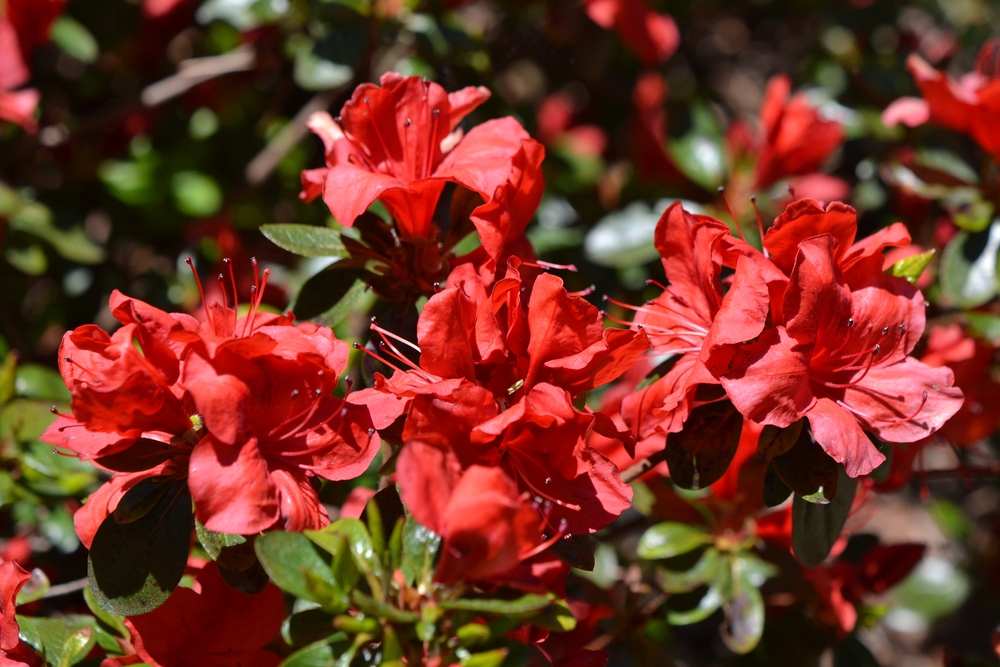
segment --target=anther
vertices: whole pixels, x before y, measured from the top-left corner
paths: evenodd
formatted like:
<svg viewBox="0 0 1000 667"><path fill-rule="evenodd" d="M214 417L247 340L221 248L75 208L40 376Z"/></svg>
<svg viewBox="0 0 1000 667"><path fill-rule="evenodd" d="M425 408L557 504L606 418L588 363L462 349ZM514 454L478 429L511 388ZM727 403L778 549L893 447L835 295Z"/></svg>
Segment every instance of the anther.
<svg viewBox="0 0 1000 667"><path fill-rule="evenodd" d="M873 349L872 352L873 357L878 356L878 355L880 351L880 344L876 344Z"/></svg>
<svg viewBox="0 0 1000 667"><path fill-rule="evenodd" d="M298 397L299 393L300 392L296 389L297 390L292 390L291 394L291 398L294 399Z"/></svg>
<svg viewBox="0 0 1000 667"><path fill-rule="evenodd" d="M854 326L855 322L854 318L852 317L851 316L848 320L848 326L849 328Z"/></svg>
<svg viewBox="0 0 1000 667"><path fill-rule="evenodd" d="M883 336L887 335L889 331L889 327L887 326L883 328L882 333L881 335Z"/></svg>
<svg viewBox="0 0 1000 667"><path fill-rule="evenodd" d="M404 124L406 128L409 128L410 127L412 123L410 118L406 118Z"/></svg>

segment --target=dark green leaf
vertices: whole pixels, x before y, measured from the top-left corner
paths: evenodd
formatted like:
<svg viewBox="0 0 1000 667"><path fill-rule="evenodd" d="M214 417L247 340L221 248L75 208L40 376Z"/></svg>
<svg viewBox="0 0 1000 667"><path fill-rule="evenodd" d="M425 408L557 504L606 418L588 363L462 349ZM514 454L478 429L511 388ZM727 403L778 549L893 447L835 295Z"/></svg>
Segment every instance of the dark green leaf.
<svg viewBox="0 0 1000 667"><path fill-rule="evenodd" d="M333 667L335 656L332 646L327 641L319 641L295 652L290 655L281 663L280 667Z"/></svg>
<svg viewBox="0 0 1000 667"><path fill-rule="evenodd" d="M761 432L758 442L758 454L764 458L771 459L788 452L797 442L801 434L804 420L800 420L786 428L780 428L768 425Z"/></svg>
<svg viewBox="0 0 1000 667"><path fill-rule="evenodd" d="M662 522L651 527L644 533L640 539L637 549L638 556L645 559L660 559L671 558L694 550L713 541L713 537L698 526L675 522Z"/></svg>
<svg viewBox="0 0 1000 667"><path fill-rule="evenodd" d="M765 472L763 487L763 498L764 502L767 507L775 507L785 502L793 491L786 485L777 472L773 464L769 464Z"/></svg>
<svg viewBox="0 0 1000 667"><path fill-rule="evenodd" d="M88 573L95 598L102 609L123 616L136 615L152 611L167 599L182 577L186 566L194 523L191 500L185 480L172 483L172 488L163 494L159 502L140 519L124 524L117 522L113 516L107 517L101 525L93 540L88 563Z"/></svg>
<svg viewBox="0 0 1000 667"><path fill-rule="evenodd" d="M136 472L150 469L163 462L178 450L174 447L161 441L145 438L140 438L127 449L118 453L96 458L95 462L103 467L116 472Z"/></svg>
<svg viewBox="0 0 1000 667"><path fill-rule="evenodd" d="M363 312L368 308L364 304L365 296L375 300L374 294L370 292L369 286L361 279L356 279L340 300L331 308L315 318L316 323L329 327L336 327L350 314L356 312Z"/></svg>
<svg viewBox="0 0 1000 667"><path fill-rule="evenodd" d="M879 663L872 654L870 650L853 634L848 634L844 640L835 646L833 663L834 667L880 667Z"/></svg>
<svg viewBox="0 0 1000 667"><path fill-rule="evenodd" d="M299 224L265 224L259 227L264 236L283 249L298 255L308 257L334 257L341 258L349 256L338 231L327 227Z"/></svg>
<svg viewBox="0 0 1000 667"><path fill-rule="evenodd" d="M352 288L357 280L363 276L363 272L355 268L347 268L338 266L339 262L322 270L307 280L303 285L296 299L293 310L299 319L307 320L325 313L345 297Z"/></svg>
<svg viewBox="0 0 1000 667"><path fill-rule="evenodd" d="M548 551L573 568L590 572L594 570L595 564L595 547L593 538L588 534L571 536L567 539L557 540Z"/></svg>
<svg viewBox="0 0 1000 667"><path fill-rule="evenodd" d="M120 652L121 648L114 637L101 628L93 618L85 615L68 615L61 618L40 618L17 615L16 619L20 628L20 635L23 640L43 655L47 664L53 666L78 664L86 657L86 652L80 649L81 643L87 652L96 644L106 651ZM83 635L76 635L84 630L90 635L83 641Z"/></svg>
<svg viewBox="0 0 1000 667"><path fill-rule="evenodd" d="M159 477L153 477L142 480L132 487L129 491L119 502L112 514L115 521L122 524L136 521L142 518L155 506L161 501L166 493L176 493L176 484L167 478Z"/></svg>
<svg viewBox="0 0 1000 667"><path fill-rule="evenodd" d="M319 608L313 608L294 613L289 617L283 630L283 636L288 643L293 646L303 646L329 637L333 631L333 615Z"/></svg>
<svg viewBox="0 0 1000 667"><path fill-rule="evenodd" d="M857 484L856 480L847 476L846 472L840 467L839 491L830 503L826 505L809 502L798 496L793 499L792 514L792 542L797 560L806 567L816 567L824 561L841 533L853 502Z"/></svg>
<svg viewBox="0 0 1000 667"><path fill-rule="evenodd" d="M878 450L885 456L885 460L868 475L877 483L885 482L890 476L892 469L892 463L894 448L892 444L884 442L877 438L870 436Z"/></svg>
<svg viewBox="0 0 1000 667"><path fill-rule="evenodd" d="M124 638L128 638L130 634L124 623L124 617L109 613L101 608L96 599L92 590L88 587L83 590L83 596L88 608L97 618L101 622L114 631L120 636Z"/></svg>
<svg viewBox="0 0 1000 667"><path fill-rule="evenodd" d="M9 352L6 356L0 369L0 405L4 405L14 396L16 389L16 379L18 368L17 360L19 356L14 352Z"/></svg>
<svg viewBox="0 0 1000 667"><path fill-rule="evenodd" d="M784 483L798 495L809 498L814 502L829 502L836 494L840 467L813 439L808 429L803 429L796 445L788 452L773 459L772 464Z"/></svg>
<svg viewBox="0 0 1000 667"><path fill-rule="evenodd" d="M383 619L392 623L398 623L403 624L416 623L421 617L416 612L400 609L388 603L377 600L357 590L353 590L351 594L351 600L359 609L371 618Z"/></svg>
<svg viewBox="0 0 1000 667"><path fill-rule="evenodd" d="M728 400L720 400L695 408L691 413L682 432L667 435L667 462L672 482L681 488L692 489L705 488L722 477L736 452L743 424L743 417Z"/></svg>
<svg viewBox="0 0 1000 667"><path fill-rule="evenodd" d="M225 582L234 589L249 595L254 595L261 592L269 582L267 574L256 555L253 543L255 537L242 543L222 548L216 560L220 575Z"/></svg>

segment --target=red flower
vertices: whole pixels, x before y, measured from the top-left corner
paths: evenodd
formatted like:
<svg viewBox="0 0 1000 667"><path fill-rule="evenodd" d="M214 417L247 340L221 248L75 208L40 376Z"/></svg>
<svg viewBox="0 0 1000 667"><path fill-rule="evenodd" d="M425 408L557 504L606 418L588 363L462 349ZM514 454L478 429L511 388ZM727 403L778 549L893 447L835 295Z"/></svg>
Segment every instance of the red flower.
<svg viewBox="0 0 1000 667"><path fill-rule="evenodd" d="M494 119L475 128L463 137L458 125L465 116L489 98L489 90L469 87L449 95L438 83L388 72L380 80L381 86L366 84L358 87L336 121L323 114L314 115L309 126L325 141L327 168L303 172L303 198L310 201L321 194L336 219L348 227L376 200L382 201L393 216L404 240L432 237L433 213L446 182L452 181L480 195L485 203L472 212L471 218L482 237L483 245L494 259L498 259L505 239L520 236L540 201L542 186L540 167L544 151L513 118ZM512 180L518 181L515 195L506 186ZM505 197L504 206L497 206L496 198Z"/></svg>
<svg viewBox="0 0 1000 667"><path fill-rule="evenodd" d="M913 76L924 100L906 97L901 98L889 106L883 113L883 121L890 126L901 122L910 126L921 125L929 121L970 136L985 150L995 156L1000 156L1000 138L994 130L1000 119L1000 86L992 60L982 57L995 48L991 40L984 45L976 71L965 74L956 82L943 73L935 70L917 54L911 54L907 60L907 67Z"/></svg>
<svg viewBox="0 0 1000 667"><path fill-rule="evenodd" d="M997 351L992 346L968 336L957 323L946 326L932 328L927 343L927 349L922 359L924 363L935 367L946 366L954 372L956 386L962 390L965 400L960 410L942 426L939 435L949 442L959 445L972 445L991 436L1000 426L1000 412L990 408L1000 404L1000 385L992 378L991 367Z"/></svg>
<svg viewBox="0 0 1000 667"><path fill-rule="evenodd" d="M760 118L763 134L756 171L755 187L764 188L786 177L809 174L817 171L826 160L844 141L844 133L840 124L835 121L823 120L801 92L790 99L791 83L787 76L779 75L768 82L760 112Z"/></svg>
<svg viewBox="0 0 1000 667"><path fill-rule="evenodd" d="M191 453L188 482L196 507L197 518L210 530L227 533L253 534L281 522L287 531L319 527L326 523L326 514L307 478L313 475L336 480L353 478L365 471L380 447L366 410L332 396L347 362L349 346L337 340L329 329L306 323L296 326L276 320L267 326L253 326L245 337L205 335L191 347L183 365L181 383L188 390L208 432Z"/></svg>
<svg viewBox="0 0 1000 667"><path fill-rule="evenodd" d="M713 218L688 214L678 201L666 210L657 225L655 239L669 284L660 296L638 308L627 306L637 311L633 324L649 335L653 353L660 355L677 355L677 361L662 378L622 401L622 416L638 438L643 439L653 435L679 431L695 404L695 389L700 384L719 384L704 364L715 346L732 344L755 338L763 328L768 309L768 291L756 266L748 260L741 260L735 277L725 298L719 276L723 263L723 240L730 236L729 226Z"/></svg>
<svg viewBox="0 0 1000 667"><path fill-rule="evenodd" d="M163 605L148 613L127 618L125 622L132 634L131 642L141 660L155 667L274 667L281 662L280 656L263 649L279 631L285 615L283 595L275 585L270 584L258 595L248 595L237 591L224 582L215 562L206 565L197 576L194 588L177 588Z"/></svg>
<svg viewBox="0 0 1000 667"><path fill-rule="evenodd" d="M41 94L35 89L14 90L27 83L31 75L28 65L31 55L37 46L49 41L49 35L52 24L61 13L67 0L0 0L0 118L15 123L32 133L38 128L33 117Z"/></svg>
<svg viewBox="0 0 1000 667"><path fill-rule="evenodd" d="M642 0L584 0L585 11L590 18L604 29L615 29L628 49L648 66L656 66L668 59L677 49L680 39L679 29L671 16L651 11Z"/></svg>
<svg viewBox="0 0 1000 667"><path fill-rule="evenodd" d="M906 543L886 546L881 545L869 550L857 563L840 559L831 564L810 569L802 568L802 575L816 591L820 600L819 619L837 628L839 637L852 632L857 622L857 610L866 594L880 594L902 581L922 559L925 549L923 544Z"/></svg>
<svg viewBox="0 0 1000 667"><path fill-rule="evenodd" d="M843 463L851 477L868 473L884 460L862 429L890 442L914 442L936 431L962 405L961 391L953 387L953 376L949 369L935 369L907 356L916 344L924 328L923 296L910 283L881 273L882 258L879 254L853 263L845 272L837 264L844 261L844 243L828 232L799 242L796 258L780 304L782 324L765 330L756 341L739 347L729 369L720 379L734 405L748 418L758 423L786 427L803 417L809 418L814 438L832 458Z"/></svg>
<svg viewBox="0 0 1000 667"><path fill-rule="evenodd" d="M20 629L15 617L16 597L23 586L32 576L11 559L0 562L0 667L33 667L42 663L31 649L19 637Z"/></svg>
<svg viewBox="0 0 1000 667"><path fill-rule="evenodd" d="M447 584L463 581L489 580L507 574L533 553L541 542L541 517L530 505L523 502L515 482L500 468L474 465L464 470L447 450L414 440L404 448L399 461L399 482L405 491L403 496L417 521L442 536L443 542L436 578ZM429 473L410 477L416 471Z"/></svg>

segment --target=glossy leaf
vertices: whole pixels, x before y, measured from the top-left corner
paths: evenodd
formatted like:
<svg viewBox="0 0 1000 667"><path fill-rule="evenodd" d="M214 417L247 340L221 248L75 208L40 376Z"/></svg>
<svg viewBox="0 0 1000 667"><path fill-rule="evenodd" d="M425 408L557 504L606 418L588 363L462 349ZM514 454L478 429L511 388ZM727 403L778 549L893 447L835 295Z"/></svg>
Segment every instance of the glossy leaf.
<svg viewBox="0 0 1000 667"><path fill-rule="evenodd" d="M785 484L799 496L806 497L813 502L825 503L836 496L840 466L813 440L807 428L803 429L796 445L788 452L773 459L772 463L775 470Z"/></svg>
<svg viewBox="0 0 1000 667"><path fill-rule="evenodd" d="M701 586L713 582L717 575L718 568L724 564L723 559L718 551L713 547L705 550L698 562L690 569L683 571L677 571L661 568L657 570L657 582L663 591L669 593L684 593L692 591Z"/></svg>
<svg viewBox="0 0 1000 667"><path fill-rule="evenodd" d="M207 529L200 522L196 521L195 527L198 540L212 558L214 560L218 559L220 554L224 548L243 544L247 541L245 537L241 535L227 534L214 532Z"/></svg>
<svg viewBox="0 0 1000 667"><path fill-rule="evenodd" d="M949 241L943 251L939 271L939 278L942 295L950 305L961 308L974 308L985 304L997 294L997 260L1000 249L1000 220L992 224L988 230L976 234L960 231Z"/></svg>
<svg viewBox="0 0 1000 667"><path fill-rule="evenodd" d="M322 604L327 601L316 597L314 587L310 586L308 574L334 587L338 586L330 567L310 540L300 533L271 532L258 537L254 545L256 553L264 569L274 583L284 590L298 597Z"/></svg>
<svg viewBox="0 0 1000 667"><path fill-rule="evenodd" d="M647 529L640 539L637 549L638 556L645 559L658 559L671 558L689 552L713 541L713 537L699 527L687 524L674 522L662 522Z"/></svg>
<svg viewBox="0 0 1000 667"><path fill-rule="evenodd" d="M925 270L930 264L936 251L935 248L931 250L899 260L891 267L890 271L893 276L904 278L911 283L916 283Z"/></svg>
<svg viewBox="0 0 1000 667"><path fill-rule="evenodd" d="M349 256L338 231L327 227L299 224L266 224L259 227L262 234L278 246L297 255L308 257L335 257L340 258Z"/></svg>
<svg viewBox="0 0 1000 667"><path fill-rule="evenodd" d="M529 594L514 600L484 599L463 599L444 601L439 604L441 608L451 610L460 610L503 615L512 614L527 614L539 611L549 606L551 601L543 595Z"/></svg>
<svg viewBox="0 0 1000 667"><path fill-rule="evenodd" d="M418 583L428 584L433 576L435 559L442 539L432 531L423 526L411 517L406 517L403 529L403 542L402 559L400 568L404 575L409 586Z"/></svg>

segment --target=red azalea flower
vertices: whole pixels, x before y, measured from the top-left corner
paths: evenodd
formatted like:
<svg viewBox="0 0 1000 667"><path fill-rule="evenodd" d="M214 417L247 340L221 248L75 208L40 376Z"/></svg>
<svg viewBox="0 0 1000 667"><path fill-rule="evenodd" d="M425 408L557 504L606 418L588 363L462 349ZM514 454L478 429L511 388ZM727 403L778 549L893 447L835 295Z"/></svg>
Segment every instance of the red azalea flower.
<svg viewBox="0 0 1000 667"><path fill-rule="evenodd" d="M1000 385L992 378L991 367L996 355L996 349L981 340L968 336L956 322L946 326L931 328L922 362L934 367L946 366L954 372L956 386L961 389L965 397L965 401L959 411L941 427L939 435L948 442L962 446L972 445L991 436L1000 426L1000 411L992 410L991 406L1000 405Z"/></svg>
<svg viewBox="0 0 1000 667"><path fill-rule="evenodd" d="M719 384L703 363L715 346L737 343L755 338L763 328L768 309L768 292L756 266L748 260L740 260L736 276L725 298L719 277L723 264L723 240L730 236L730 227L714 218L689 214L678 201L666 210L657 225L655 239L669 284L660 296L641 307L624 306L637 311L632 325L648 333L653 353L660 355L677 355L677 361L664 377L622 400L622 416L638 438L644 439L654 435L680 431L691 410L695 407L695 388L701 384Z"/></svg>
<svg viewBox="0 0 1000 667"><path fill-rule="evenodd" d="M786 177L808 174L817 171L826 160L844 141L844 133L840 123L821 119L817 111L801 93L790 98L791 82L787 76L778 75L768 82L760 112L760 122L763 132L763 140L759 149L755 187L764 188Z"/></svg>
<svg viewBox="0 0 1000 667"><path fill-rule="evenodd" d="M512 117L488 121L463 136L458 124L465 116L490 97L487 89L470 87L448 95L440 85L418 77L405 77L391 72L381 76L380 85L366 84L358 87L336 121L321 113L310 119L310 127L325 141L327 168L303 172L303 198L309 201L321 195L336 219L348 227L376 200L382 201L393 216L404 240L432 237L432 216L446 182L452 181L480 195L485 202L470 215L482 238L483 244L492 257L499 258L504 243L497 243L497 229L507 238L519 237L540 201L542 186L540 167L544 151ZM506 191L506 207L497 207L494 201L517 170L530 171L531 176L519 184L524 196L514 198ZM505 214L514 219L505 223L500 219Z"/></svg>
<svg viewBox="0 0 1000 667"><path fill-rule="evenodd" d="M15 617L16 597L23 586L32 576L11 559L0 562L0 667L34 667L42 663L29 646L22 642L19 636L20 629Z"/></svg>
<svg viewBox="0 0 1000 667"><path fill-rule="evenodd" d="M786 427L805 416L809 419L815 439L833 459L843 463L850 476L866 475L885 459L861 429L869 430L887 442L915 442L938 430L962 405L962 392L954 387L950 369L934 369L908 356L924 331L923 295L907 281L882 274L882 255L872 255L842 270L844 243L828 232L799 242L795 261L782 297L780 325L766 329L755 342L739 346L729 368L720 379L734 405L748 418L758 423Z"/></svg>
<svg viewBox="0 0 1000 667"><path fill-rule="evenodd" d="M902 581L921 560L925 551L925 545L913 543L886 545L881 545L869 550L857 563L840 559L831 564L810 569L802 568L802 575L816 591L820 601L819 618L836 628L840 637L854 630L857 620L857 610L866 594L880 594Z"/></svg>
<svg viewBox="0 0 1000 667"><path fill-rule="evenodd" d="M196 588L177 588L165 603L151 612L127 618L125 622L132 634L131 641L138 655L144 662L157 667L274 667L281 662L280 656L263 649L279 631L285 615L284 599L280 589L271 583L258 595L248 595L237 591L224 582L215 563L211 562L202 569L195 581Z"/></svg>
<svg viewBox="0 0 1000 667"><path fill-rule="evenodd" d="M51 26L62 13L66 4L67 0L5 0L5 16L15 28L17 34L18 44L23 57L26 62L37 47L49 41Z"/></svg>
<svg viewBox="0 0 1000 667"><path fill-rule="evenodd" d="M626 47L648 66L655 66L667 60L676 50L679 44L680 36L676 23L670 15L652 12L642 0L584 0L584 7L587 14L593 21L605 29L616 29Z"/></svg>
<svg viewBox="0 0 1000 667"><path fill-rule="evenodd" d="M917 54L911 54L907 60L907 65L924 99L904 97L891 104L883 113L883 121L890 126L901 122L910 126L921 125L929 121L970 136L985 150L995 156L1000 156L1000 138L994 130L1000 119L1000 83L995 65L996 43L992 40L984 45L977 63L977 70L964 75L957 81L934 69Z"/></svg>

